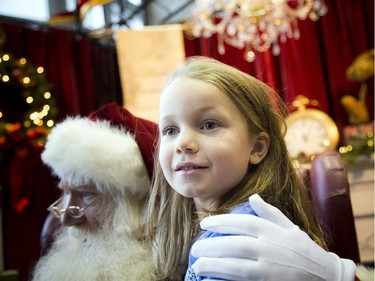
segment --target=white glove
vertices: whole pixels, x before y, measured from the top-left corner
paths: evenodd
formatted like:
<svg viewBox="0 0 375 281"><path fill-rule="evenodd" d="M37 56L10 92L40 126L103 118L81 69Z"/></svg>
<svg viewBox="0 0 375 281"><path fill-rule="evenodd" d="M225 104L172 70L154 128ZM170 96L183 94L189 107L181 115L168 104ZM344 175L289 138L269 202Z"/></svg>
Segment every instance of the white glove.
<svg viewBox="0 0 375 281"><path fill-rule="evenodd" d="M234 236L215 237L201 240L195 243L192 248L192 254L200 258L194 263L193 268L196 274L200 275L240 281L250 280L305 281L325 280L330 281L353 281L355 277L355 265L353 261L339 258L336 254L326 251L315 243L309 236L295 225L276 208L263 201L259 195L254 195L249 198L251 206L258 216L235 214L227 214L208 217L202 220L200 225L204 229L216 232L230 234L238 234Z"/></svg>

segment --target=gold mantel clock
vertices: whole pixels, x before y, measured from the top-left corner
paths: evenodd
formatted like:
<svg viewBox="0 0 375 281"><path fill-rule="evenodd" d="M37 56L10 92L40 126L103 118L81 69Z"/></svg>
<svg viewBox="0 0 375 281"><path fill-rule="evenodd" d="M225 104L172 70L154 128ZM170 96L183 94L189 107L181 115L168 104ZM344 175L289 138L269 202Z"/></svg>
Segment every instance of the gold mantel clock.
<svg viewBox="0 0 375 281"><path fill-rule="evenodd" d="M289 153L295 159L303 159L307 161L311 160L313 156L328 150L335 150L339 141L339 131L334 121L324 112L316 109L306 108L307 105L317 105L317 101L309 99L303 96L297 96L291 105L298 109L291 113L286 117L287 131L285 137L285 139Z"/></svg>

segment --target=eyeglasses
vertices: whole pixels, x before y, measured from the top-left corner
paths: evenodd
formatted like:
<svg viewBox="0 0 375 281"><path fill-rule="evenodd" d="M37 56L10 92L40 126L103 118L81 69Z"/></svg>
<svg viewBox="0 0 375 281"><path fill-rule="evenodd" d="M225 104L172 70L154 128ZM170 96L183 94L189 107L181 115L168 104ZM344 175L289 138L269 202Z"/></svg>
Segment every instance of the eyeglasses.
<svg viewBox="0 0 375 281"><path fill-rule="evenodd" d="M78 206L69 206L66 208L64 208L62 209L57 206L62 200L62 198L60 198L57 200L48 207L47 209L53 216L57 218L61 218L64 213L66 213L70 216L74 218L81 218L84 214L85 209L89 207L95 200L94 200L87 205L83 208L82 208Z"/></svg>

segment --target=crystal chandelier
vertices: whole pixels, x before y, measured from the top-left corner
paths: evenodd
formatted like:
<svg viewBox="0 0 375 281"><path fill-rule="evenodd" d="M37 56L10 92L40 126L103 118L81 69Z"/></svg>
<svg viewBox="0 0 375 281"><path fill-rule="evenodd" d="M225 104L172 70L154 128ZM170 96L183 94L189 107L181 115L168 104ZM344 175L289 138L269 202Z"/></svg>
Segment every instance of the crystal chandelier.
<svg viewBox="0 0 375 281"><path fill-rule="evenodd" d="M207 38L217 33L218 45L218 51L221 55L225 53L224 42L237 48L244 49L244 58L251 63L255 58L254 51L263 52L272 47L272 53L277 56L280 52L279 42L284 42L289 38L298 39L300 35L298 27L298 20L305 20L308 16L311 20L316 21L327 12L327 8L323 0L195 0L195 7L192 18L189 22L190 30L191 34L195 37L202 37Z"/></svg>

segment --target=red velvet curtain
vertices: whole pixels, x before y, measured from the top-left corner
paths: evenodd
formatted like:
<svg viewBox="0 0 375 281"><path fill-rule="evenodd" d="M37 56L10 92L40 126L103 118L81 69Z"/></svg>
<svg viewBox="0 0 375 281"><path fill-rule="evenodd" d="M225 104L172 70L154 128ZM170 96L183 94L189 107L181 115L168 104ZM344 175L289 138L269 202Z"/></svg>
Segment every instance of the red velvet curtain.
<svg viewBox="0 0 375 281"><path fill-rule="evenodd" d="M26 138L21 138L9 143L10 147L5 147L0 145L0 173L2 224L2 229L4 269L19 270L20 281L27 280L28 273L30 268L38 259L40 255L40 237L43 224L47 215L47 207L58 197L60 193L57 188L57 180L51 174L49 169L42 164L40 157L42 147L34 146L30 140Z"/></svg>
<svg viewBox="0 0 375 281"><path fill-rule="evenodd" d="M319 109L325 111L334 119L342 134L342 128L349 123L347 115L340 103L340 98L344 95L352 95L357 98L360 84L349 81L346 77L346 70L356 56L361 53L374 47L374 0L324 0L328 8L328 13L316 22L309 20L299 21L299 27L301 35L299 40L288 40L281 44L281 54L275 58L270 51L256 54L255 62L249 63L243 59L243 51L226 45L226 51L225 55L219 55L217 49L216 38L190 40L186 39L186 51L188 56L197 55L210 56L250 74L269 84L289 103L298 95L304 95L311 99L317 99L320 104ZM370 117L374 115L374 79L368 82L367 104L370 111Z"/></svg>

